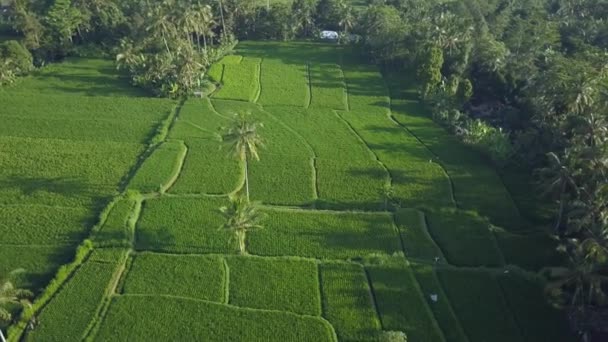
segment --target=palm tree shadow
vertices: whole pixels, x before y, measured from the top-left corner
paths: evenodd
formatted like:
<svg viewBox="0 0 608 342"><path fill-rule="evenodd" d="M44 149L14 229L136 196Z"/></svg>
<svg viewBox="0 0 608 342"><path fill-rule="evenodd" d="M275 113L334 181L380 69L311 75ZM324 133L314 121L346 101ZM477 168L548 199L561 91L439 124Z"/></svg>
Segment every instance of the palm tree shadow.
<svg viewBox="0 0 608 342"><path fill-rule="evenodd" d="M16 175L12 175L6 177L0 178L0 188L16 188L25 195L30 196L40 192L47 192L64 195L65 196L87 196L96 197L97 192L100 188L92 185L84 180L82 179L63 177L46 178L34 177L27 177Z"/></svg>

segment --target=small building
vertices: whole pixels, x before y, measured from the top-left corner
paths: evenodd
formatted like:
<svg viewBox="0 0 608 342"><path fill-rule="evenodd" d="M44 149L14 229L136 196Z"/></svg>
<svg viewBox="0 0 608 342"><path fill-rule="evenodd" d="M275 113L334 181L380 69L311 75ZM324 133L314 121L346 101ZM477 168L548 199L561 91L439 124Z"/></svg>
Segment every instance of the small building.
<svg viewBox="0 0 608 342"><path fill-rule="evenodd" d="M320 38L323 39L328 40L332 40L336 41L339 39L339 35L338 32L334 31L327 30L323 30L320 34Z"/></svg>

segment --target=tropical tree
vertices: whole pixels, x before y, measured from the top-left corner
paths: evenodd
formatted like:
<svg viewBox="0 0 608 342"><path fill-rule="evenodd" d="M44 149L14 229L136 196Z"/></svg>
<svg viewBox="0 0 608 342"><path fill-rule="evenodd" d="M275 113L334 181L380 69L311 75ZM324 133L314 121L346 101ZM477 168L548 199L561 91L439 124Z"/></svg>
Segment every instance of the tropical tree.
<svg viewBox="0 0 608 342"><path fill-rule="evenodd" d="M0 321L8 323L12 323L12 315L9 308L12 307L22 308L31 306L30 299L34 297L31 291L25 289L21 289L15 286L13 282L15 276L25 271L22 269L18 269L11 272L4 278L0 280Z"/></svg>
<svg viewBox="0 0 608 342"><path fill-rule="evenodd" d="M235 118L231 126L225 129L221 137L222 141L227 145L231 154L244 164L245 168L246 199L249 201L249 193L248 164L250 159L260 160L258 152L259 148L263 147L263 141L259 134L258 129L264 125L251 117L251 112L240 112L235 114Z"/></svg>
<svg viewBox="0 0 608 342"><path fill-rule="evenodd" d="M264 219L264 214L260 212L257 206L241 196L237 196L231 199L230 205L221 207L220 210L226 221L222 226L222 228L233 232L238 242L239 250L241 254L246 254L246 233L252 230L264 228L260 223Z"/></svg>
<svg viewBox="0 0 608 342"><path fill-rule="evenodd" d="M578 187L571 168L568 164L567 158L561 158L554 152L547 153L548 162L547 166L539 170L540 175L546 195L551 194L558 198L559 207L554 227L554 231L558 233L562 224L565 210L568 202L569 190L578 191Z"/></svg>

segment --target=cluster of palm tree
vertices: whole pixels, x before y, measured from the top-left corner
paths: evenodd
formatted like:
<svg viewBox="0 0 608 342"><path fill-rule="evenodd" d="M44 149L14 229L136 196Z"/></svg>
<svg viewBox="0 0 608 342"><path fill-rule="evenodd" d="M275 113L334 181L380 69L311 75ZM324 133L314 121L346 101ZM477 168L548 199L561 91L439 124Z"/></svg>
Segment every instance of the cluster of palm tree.
<svg viewBox="0 0 608 342"><path fill-rule="evenodd" d="M234 232L241 255L246 253L246 232L263 227L260 223L264 216L259 210L258 206L254 203L250 203L249 184L249 161L253 159L259 161L259 149L264 146L258 128L263 127L262 123L259 122L253 118L251 112L244 111L236 114L231 126L223 129L221 139L228 149L231 155L244 165L245 187L246 192L244 197L238 194L232 197L230 205L219 209L226 220L222 228Z"/></svg>

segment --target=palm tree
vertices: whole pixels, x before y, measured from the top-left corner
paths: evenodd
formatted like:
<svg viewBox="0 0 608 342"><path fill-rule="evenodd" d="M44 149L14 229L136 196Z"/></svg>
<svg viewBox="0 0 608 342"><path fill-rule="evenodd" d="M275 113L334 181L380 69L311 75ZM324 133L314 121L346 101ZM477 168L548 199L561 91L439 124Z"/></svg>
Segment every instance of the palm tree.
<svg viewBox="0 0 608 342"><path fill-rule="evenodd" d="M236 238L239 246L239 250L241 254L246 254L246 235L248 231L255 229L260 229L264 227L259 223L264 217L263 213L260 212L255 204L250 203L248 199L244 199L241 195L231 199L231 202L229 206L220 207L221 214L225 217L226 221L221 228L234 232Z"/></svg>
<svg viewBox="0 0 608 342"><path fill-rule="evenodd" d="M554 231L558 232L560 228L563 218L568 195L567 191L570 186L575 191L579 191L572 172L568 164L557 156L557 154L551 152L547 156L550 164L546 167L541 169L540 173L544 186L546 189L545 193L557 193L559 200L559 208L557 218L555 224Z"/></svg>
<svg viewBox="0 0 608 342"><path fill-rule="evenodd" d="M29 290L17 288L12 281L16 275L24 272L24 269L18 269L9 273L7 277L3 279L0 279L0 321L11 323L12 319L12 315L7 306L22 308L31 306L30 301L34 294Z"/></svg>
<svg viewBox="0 0 608 342"><path fill-rule="evenodd" d="M230 127L227 128L221 137L223 142L227 144L231 152L239 161L244 162L245 168L246 199L249 201L248 163L251 158L259 161L258 149L263 147L263 142L258 132L258 128L263 126L261 123L251 118L251 112L240 112L235 115L235 119Z"/></svg>

